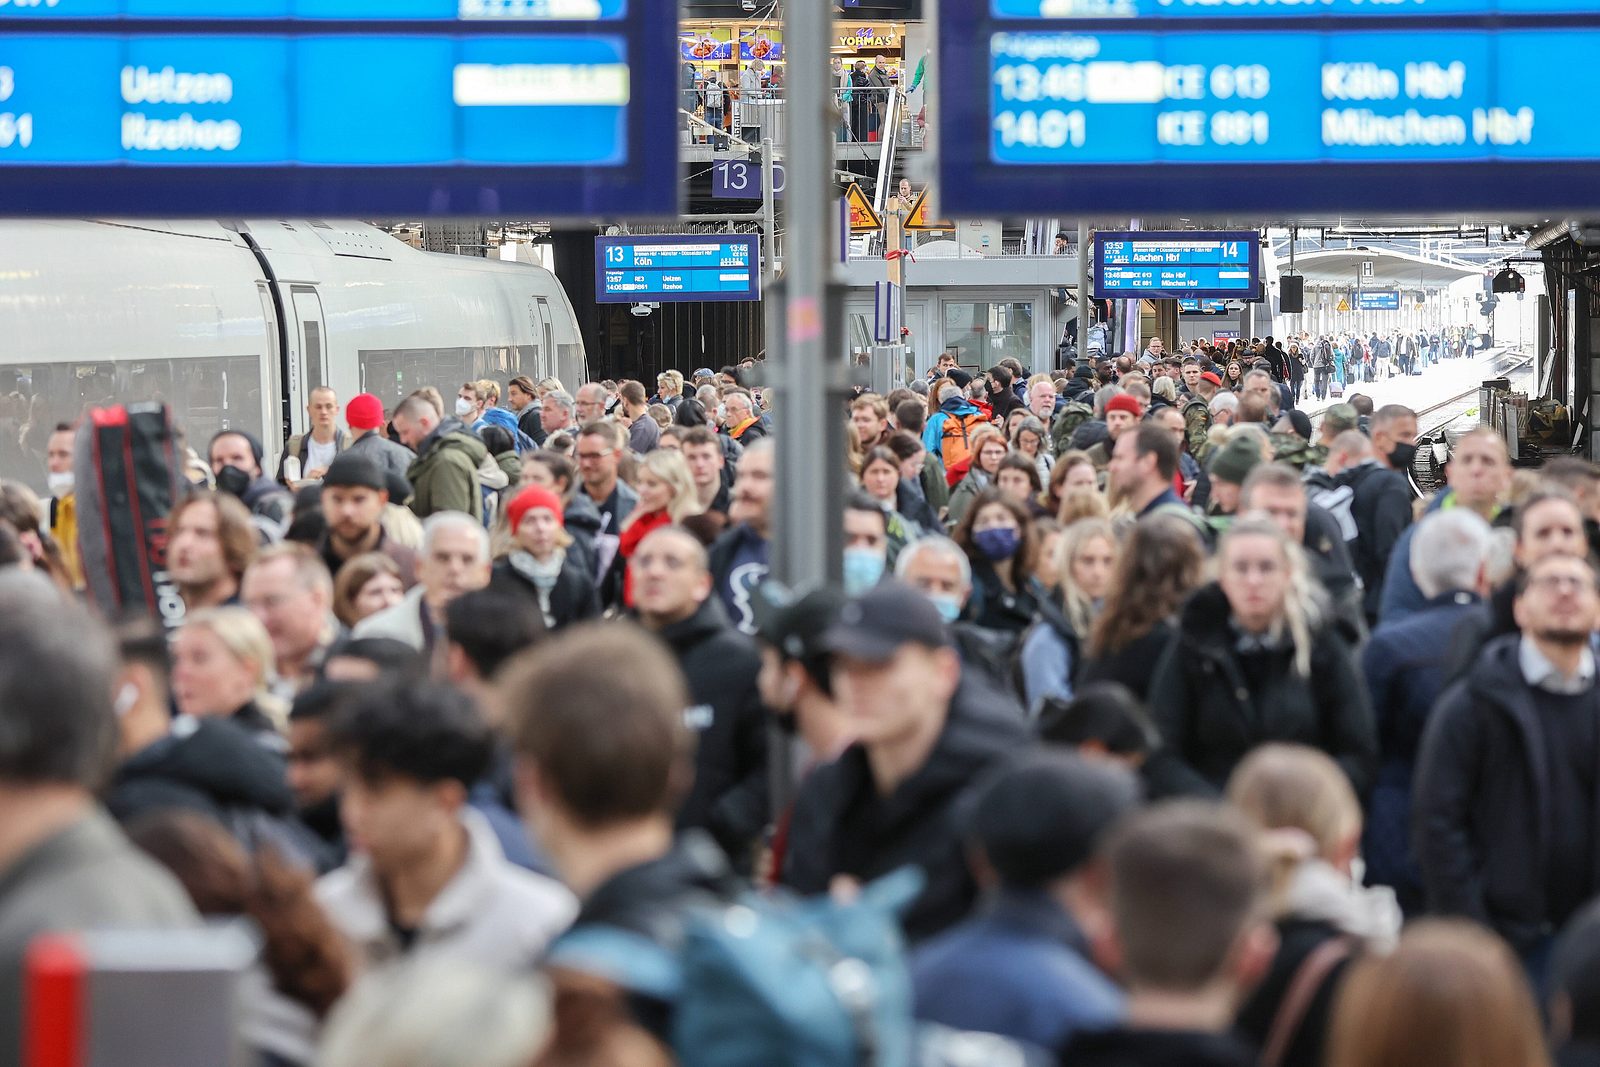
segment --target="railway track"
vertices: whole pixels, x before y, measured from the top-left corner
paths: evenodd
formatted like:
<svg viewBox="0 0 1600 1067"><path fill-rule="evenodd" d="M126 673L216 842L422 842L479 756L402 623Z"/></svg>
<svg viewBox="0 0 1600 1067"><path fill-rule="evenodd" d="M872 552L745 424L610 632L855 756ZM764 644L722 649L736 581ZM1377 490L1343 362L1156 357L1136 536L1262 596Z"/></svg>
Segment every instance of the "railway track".
<svg viewBox="0 0 1600 1067"><path fill-rule="evenodd" d="M1500 355L1482 377L1486 378L1503 376L1508 377L1532 364L1534 357L1518 352L1507 352ZM1417 411L1419 424L1423 424L1429 416L1467 400L1477 398L1479 387L1475 386ZM1419 431L1418 439L1433 439L1462 416L1465 411L1454 411L1441 420L1436 420Z"/></svg>

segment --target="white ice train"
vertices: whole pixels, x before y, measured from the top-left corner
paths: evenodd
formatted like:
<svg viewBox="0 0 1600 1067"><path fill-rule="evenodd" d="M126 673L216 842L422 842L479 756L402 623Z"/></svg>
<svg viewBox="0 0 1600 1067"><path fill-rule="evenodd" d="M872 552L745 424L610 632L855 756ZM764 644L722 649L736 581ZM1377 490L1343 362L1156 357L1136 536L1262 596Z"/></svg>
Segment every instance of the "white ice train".
<svg viewBox="0 0 1600 1067"><path fill-rule="evenodd" d="M307 392L321 383L333 386L342 403L357 392L373 392L389 407L418 386L434 385L449 398L467 379L557 376L570 390L586 379L586 359L573 310L556 277L538 266L419 251L375 228L353 220L228 221L0 221L0 406L4 429L75 419L87 405L151 399L167 401L192 443L201 444L220 428L245 428L262 437L270 454L281 449L285 434L304 430ZM19 457L15 432L0 438L0 471L35 480L44 444L38 433L30 434Z"/></svg>

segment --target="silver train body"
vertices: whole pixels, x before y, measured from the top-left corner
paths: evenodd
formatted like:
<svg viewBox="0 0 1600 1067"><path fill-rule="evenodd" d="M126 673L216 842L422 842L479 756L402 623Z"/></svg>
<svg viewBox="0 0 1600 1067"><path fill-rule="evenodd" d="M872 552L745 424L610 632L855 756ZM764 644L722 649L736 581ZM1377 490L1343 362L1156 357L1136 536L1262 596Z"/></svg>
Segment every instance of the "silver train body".
<svg viewBox="0 0 1600 1067"><path fill-rule="evenodd" d="M586 360L573 309L555 276L539 266L422 252L364 223L340 220L162 221L0 221L0 475L40 482L46 436L54 423L76 420L87 406L146 400L164 400L197 449L218 429L246 429L262 439L272 463L288 435L305 429L307 393L321 383L333 387L342 403L358 392L372 392L389 408L418 386L435 386L449 402L462 382L481 378L558 377L570 391L586 379Z"/></svg>

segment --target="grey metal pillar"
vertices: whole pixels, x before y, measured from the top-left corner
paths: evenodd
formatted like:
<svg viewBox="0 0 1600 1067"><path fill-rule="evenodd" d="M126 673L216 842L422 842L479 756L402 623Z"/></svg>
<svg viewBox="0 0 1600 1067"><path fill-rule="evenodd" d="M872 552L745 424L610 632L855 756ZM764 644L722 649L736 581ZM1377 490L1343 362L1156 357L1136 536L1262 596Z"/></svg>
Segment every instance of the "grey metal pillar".
<svg viewBox="0 0 1600 1067"><path fill-rule="evenodd" d="M849 385L840 328L840 294L836 266L839 224L834 176L834 99L828 83L833 4L812 2L785 4L785 38L791 57L786 68L789 106L785 159L788 175L783 209L787 236L783 287L782 337L769 339L769 350L777 352L782 387L774 416L777 434L777 474L774 570L777 577L794 586L842 578L842 501L845 488L842 402Z"/></svg>
<svg viewBox="0 0 1600 1067"><path fill-rule="evenodd" d="M1080 359L1087 358L1088 331L1092 322L1089 271L1090 248L1089 227L1086 220L1079 219L1077 226L1077 249L1078 253L1077 276L1077 300L1078 304L1077 347Z"/></svg>

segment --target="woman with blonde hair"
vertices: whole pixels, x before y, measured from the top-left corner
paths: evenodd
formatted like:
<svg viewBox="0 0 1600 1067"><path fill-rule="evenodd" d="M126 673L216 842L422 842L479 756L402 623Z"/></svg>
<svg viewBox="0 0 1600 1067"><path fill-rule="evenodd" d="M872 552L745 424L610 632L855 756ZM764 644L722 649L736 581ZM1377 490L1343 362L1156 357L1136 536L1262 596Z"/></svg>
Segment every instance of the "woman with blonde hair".
<svg viewBox="0 0 1600 1067"><path fill-rule="evenodd" d="M1302 550L1269 520L1249 519L1237 521L1223 537L1217 551L1217 580L1199 590L1184 607L1177 632L1154 669L1148 701L1165 744L1188 767L1197 788L1221 789L1239 762L1256 746L1271 741L1299 742L1322 750L1335 759L1359 791L1368 786L1376 765L1376 733L1371 708L1349 644L1329 616L1325 595L1311 577Z"/></svg>
<svg viewBox="0 0 1600 1067"><path fill-rule="evenodd" d="M617 559L623 569L623 604L629 608L633 604L630 560L645 537L658 528L680 522L698 511L698 500L691 473L685 460L679 452L659 449L649 453L639 465L636 487L640 500L621 527Z"/></svg>
<svg viewBox="0 0 1600 1067"><path fill-rule="evenodd" d="M1465 920L1425 919L1408 925L1392 955L1368 957L1352 967L1335 1004L1326 1060L1328 1067L1550 1067L1551 1060L1542 1036L1540 1020L1526 977L1511 949L1493 933Z"/></svg>
<svg viewBox="0 0 1600 1067"><path fill-rule="evenodd" d="M1103 519L1085 519L1065 529L1058 543L1055 570L1059 580L1055 597L1040 597L1038 619L1024 635L1020 653L1024 705L1032 715L1047 697L1070 701L1075 689L1074 679L1082 661L1081 647L1110 588L1117 556L1117 540L1109 522Z"/></svg>
<svg viewBox="0 0 1600 1067"><path fill-rule="evenodd" d="M1303 745L1273 743L1257 748L1236 767L1225 790L1228 801L1261 829L1264 848L1273 863L1273 911L1280 944L1270 968L1239 1013L1235 1024L1262 1050L1261 1067L1322 1063L1332 1003L1350 961L1366 951L1389 952L1398 938L1402 916L1393 891L1386 887L1362 888L1354 869L1362 832L1362 809L1347 776L1327 754Z"/></svg>
<svg viewBox="0 0 1600 1067"><path fill-rule="evenodd" d="M268 696L271 666L275 661L271 640L261 621L243 607L229 606L201 610L188 617L173 639L171 684L173 699L179 713L186 716L226 718L256 735L263 744L280 751L287 747L280 732L285 711Z"/></svg>

